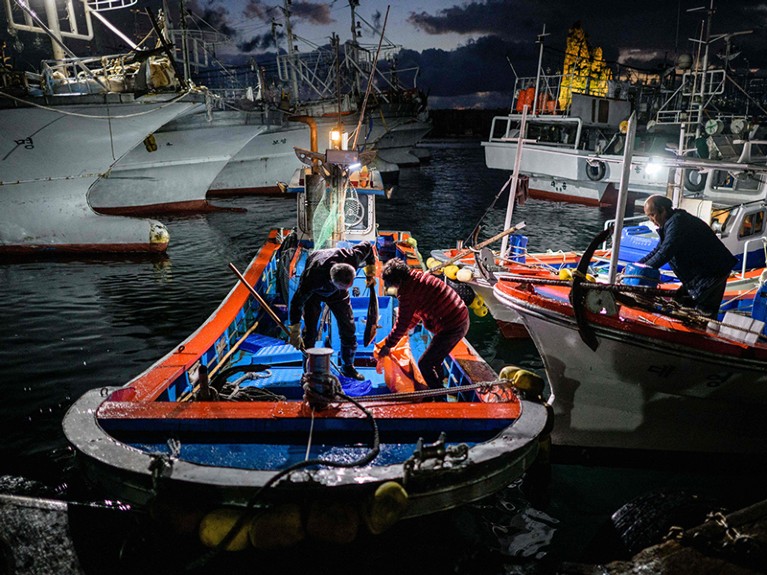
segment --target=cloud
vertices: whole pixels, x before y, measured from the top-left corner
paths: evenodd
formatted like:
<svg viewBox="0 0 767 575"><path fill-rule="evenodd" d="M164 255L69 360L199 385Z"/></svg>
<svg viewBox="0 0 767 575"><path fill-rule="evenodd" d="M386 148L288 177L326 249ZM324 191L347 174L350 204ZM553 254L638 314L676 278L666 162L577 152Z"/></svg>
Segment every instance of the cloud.
<svg viewBox="0 0 767 575"><path fill-rule="evenodd" d="M506 40L534 42L545 23L550 36L545 41L548 48L563 49L567 30L575 21L580 20L593 45L602 47L608 61L618 61L627 50L655 50L658 54L667 53L671 59L678 52L690 52L694 43L687 39L699 37L706 12L686 12L705 3L698 0L680 0L676 3L665 0L644 0L640 2L620 2L606 3L602 0L485 0L458 4L431 12L423 11L409 13L408 22L422 32L431 35L455 34L468 35L494 35ZM714 34L753 28L756 32L750 36L741 36L737 39L753 58L763 59L764 31L767 24L767 2L729 0L726 10L721 8L713 15L712 28Z"/></svg>
<svg viewBox="0 0 767 575"><path fill-rule="evenodd" d="M257 35L247 41L243 42L237 44L238 49L243 52L263 51L276 46L274 36L270 33L267 34ZM278 38L283 35L278 34Z"/></svg>
<svg viewBox="0 0 767 575"><path fill-rule="evenodd" d="M534 69L538 54L533 44L512 42L496 36L484 36L475 40L471 40L454 50L428 49L420 53L410 50L401 50L398 59L398 67L403 68L416 66L420 68L418 79L419 86L429 90L430 96L437 98L451 96L475 94L479 92L511 94L514 88L515 77L508 61L515 62L515 69Z"/></svg>
<svg viewBox="0 0 767 575"><path fill-rule="evenodd" d="M242 12L244 17L261 21L266 23L270 22L273 16L275 16L275 7L266 5L260 0L249 0Z"/></svg>
<svg viewBox="0 0 767 575"><path fill-rule="evenodd" d="M309 2L294 2L292 5L292 17L310 24L326 25L334 23L335 21L330 14L331 5L327 4L317 4Z"/></svg>

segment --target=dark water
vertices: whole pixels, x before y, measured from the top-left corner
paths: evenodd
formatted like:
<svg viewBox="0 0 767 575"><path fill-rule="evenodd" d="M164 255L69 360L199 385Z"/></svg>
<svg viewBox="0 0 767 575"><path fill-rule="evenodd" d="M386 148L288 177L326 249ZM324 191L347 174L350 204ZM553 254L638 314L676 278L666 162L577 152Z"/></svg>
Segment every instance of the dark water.
<svg viewBox="0 0 767 575"><path fill-rule="evenodd" d="M240 198L215 201L222 206L245 208L246 212L220 212L198 217L165 219L172 237L167 257L156 259L121 259L54 261L0 264L0 434L0 476L24 477L41 483L47 491L63 498L83 497L71 454L61 431L61 420L68 406L85 391L98 386L121 384L140 373L200 325L236 282L227 265L231 261L242 270L260 247L270 227L295 225L295 201L277 198ZM611 542L610 515L635 497L659 489L697 493L733 508L764 496L764 476L756 473L718 473L679 469L608 468L585 464L554 464L548 494L534 496L517 484L478 504L420 522L401 526L354 550L334 551L353 564L371 566L387 560L400 571L479 573L549 572L560 561L596 561L617 558L625 549ZM486 211L508 176L485 168L480 143L431 142L432 164L403 171L393 200L378 203L380 229L410 229L425 256L434 248L450 246L467 236L485 213L481 239L502 230L508 195L501 195L494 210ZM613 214L593 208L530 200L515 210L514 222L526 221L531 250L583 248ZM497 370L509 363L540 370L540 360L531 341L504 341L491 318L474 318L469 338Z"/></svg>

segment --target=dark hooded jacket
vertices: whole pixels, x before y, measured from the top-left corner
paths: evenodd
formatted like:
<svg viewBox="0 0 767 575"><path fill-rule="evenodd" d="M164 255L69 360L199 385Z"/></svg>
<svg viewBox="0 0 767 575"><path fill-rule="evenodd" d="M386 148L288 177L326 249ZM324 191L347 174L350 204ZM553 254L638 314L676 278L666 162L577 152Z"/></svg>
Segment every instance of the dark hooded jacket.
<svg viewBox="0 0 767 575"><path fill-rule="evenodd" d="M700 296L705 290L728 275L736 264L737 260L706 223L699 218L681 209L674 209L664 225L658 229L660 240L657 246L638 262L657 269L669 262L673 271L693 298Z"/></svg>
<svg viewBox="0 0 767 575"><path fill-rule="evenodd" d="M330 270L333 265L340 263L348 264L355 268L375 264L375 256L372 244L368 242L363 242L350 248L333 248L313 251L308 257L297 289L290 302L289 323L294 324L300 322L305 302L313 295L317 295L324 299L333 295L339 291L332 282L330 276Z"/></svg>

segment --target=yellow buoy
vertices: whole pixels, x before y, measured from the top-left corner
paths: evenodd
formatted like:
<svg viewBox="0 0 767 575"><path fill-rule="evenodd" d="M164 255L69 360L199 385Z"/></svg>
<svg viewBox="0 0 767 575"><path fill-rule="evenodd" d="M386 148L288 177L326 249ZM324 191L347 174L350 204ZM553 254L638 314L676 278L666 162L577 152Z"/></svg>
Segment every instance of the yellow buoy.
<svg viewBox="0 0 767 575"><path fill-rule="evenodd" d="M513 366L504 366L499 373L499 379L513 380L514 375L520 368Z"/></svg>
<svg viewBox="0 0 767 575"><path fill-rule="evenodd" d="M469 307L473 309L477 309L485 305L484 303L484 299L479 295L475 295L475 297L472 301Z"/></svg>
<svg viewBox="0 0 767 575"><path fill-rule="evenodd" d="M484 317L489 313L489 309L486 306L482 305L484 306L477 308L473 310L475 314L479 317Z"/></svg>
<svg viewBox="0 0 767 575"><path fill-rule="evenodd" d="M399 520L407 508L409 497L405 489L398 483L391 480L380 485L375 492L363 515L367 527L372 534L379 534L387 530Z"/></svg>
<svg viewBox="0 0 767 575"><path fill-rule="evenodd" d="M560 280L571 281L573 278L572 269L568 268L561 268L558 273L558 276Z"/></svg>
<svg viewBox="0 0 767 575"><path fill-rule="evenodd" d="M499 372L499 378L509 380L512 386L529 396L539 397L543 394L544 388L544 380L538 375L533 372L513 366L506 366Z"/></svg>
<svg viewBox="0 0 767 575"><path fill-rule="evenodd" d="M349 544L356 538L359 526L359 515L356 509L350 504L339 502L317 501L311 505L306 524L306 533L308 537L317 540L337 544Z"/></svg>
<svg viewBox="0 0 767 575"><path fill-rule="evenodd" d="M303 526L300 507L296 504L283 504L263 511L255 515L249 526L249 538L252 545L259 549L269 549L289 547L302 541L305 537L305 531Z"/></svg>
<svg viewBox="0 0 767 575"><path fill-rule="evenodd" d="M217 509L205 515L200 523L198 531L201 543L207 547L212 548L217 547L228 534L245 512L233 509ZM226 551L242 551L248 547L248 521L243 521L234 538L230 541L226 547Z"/></svg>
<svg viewBox="0 0 767 575"><path fill-rule="evenodd" d="M447 266L443 269L445 276L452 280L456 279L459 268L457 265L452 264Z"/></svg>
<svg viewBox="0 0 767 575"><path fill-rule="evenodd" d="M470 282L473 278L473 274L471 270L467 268L461 268L456 275L456 280L463 282Z"/></svg>
<svg viewBox="0 0 767 575"><path fill-rule="evenodd" d="M410 237L404 242L406 243L410 246L415 248L416 246L417 248L417 241L414 237Z"/></svg>
<svg viewBox="0 0 767 575"><path fill-rule="evenodd" d="M431 269L432 268L440 264L440 261L433 257L429 257L426 261L427 268Z"/></svg>

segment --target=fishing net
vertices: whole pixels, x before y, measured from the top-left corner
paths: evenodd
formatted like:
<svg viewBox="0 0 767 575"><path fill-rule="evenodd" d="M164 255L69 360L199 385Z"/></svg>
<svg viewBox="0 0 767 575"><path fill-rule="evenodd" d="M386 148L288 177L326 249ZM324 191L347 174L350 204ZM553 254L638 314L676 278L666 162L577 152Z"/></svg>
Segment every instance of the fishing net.
<svg viewBox="0 0 767 575"><path fill-rule="evenodd" d="M332 241L334 235L340 236L338 226L343 226L344 230L348 229L359 224L364 219L364 208L355 188L347 183L341 195L343 199L343 214L341 214L340 203L335 195L331 193L331 187L325 190L320 201L314 209L312 221L312 229L315 249L323 249L333 247Z"/></svg>
<svg viewBox="0 0 767 575"><path fill-rule="evenodd" d="M332 247L332 239L338 223L339 215L339 210L338 201L332 197L330 191L326 189L319 203L315 208L312 221L312 228L314 244L314 249L323 249Z"/></svg>

